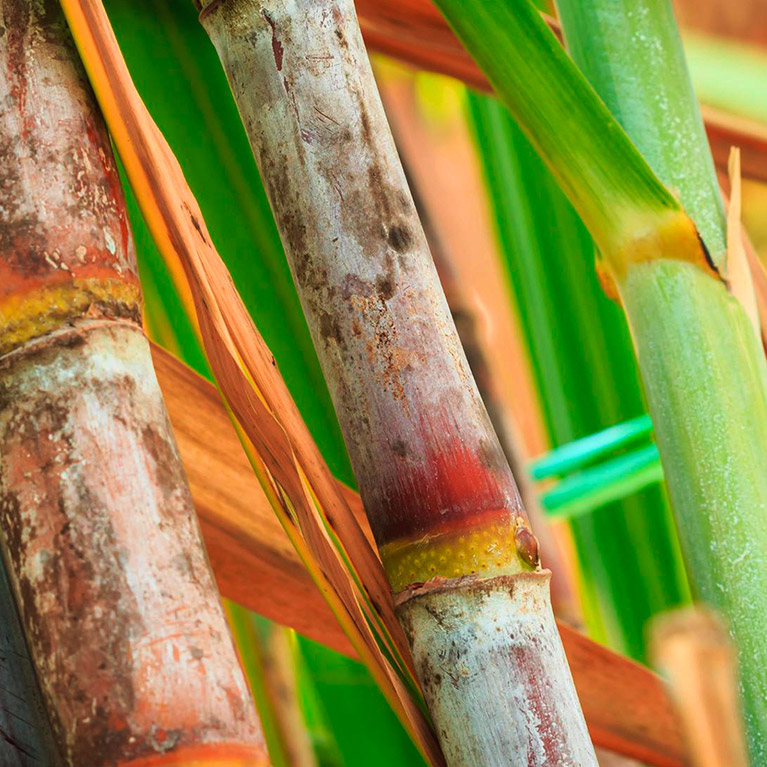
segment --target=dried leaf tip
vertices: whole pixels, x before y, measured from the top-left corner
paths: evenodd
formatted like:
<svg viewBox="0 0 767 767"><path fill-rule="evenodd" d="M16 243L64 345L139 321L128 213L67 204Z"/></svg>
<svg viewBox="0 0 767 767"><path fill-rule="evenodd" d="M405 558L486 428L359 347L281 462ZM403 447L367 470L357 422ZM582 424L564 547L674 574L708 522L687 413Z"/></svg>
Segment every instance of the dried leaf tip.
<svg viewBox="0 0 767 767"><path fill-rule="evenodd" d="M731 147L728 163L728 171L730 183L730 195L727 213L727 254L724 264L725 277L731 293L742 305L759 338L761 333L759 313L750 270L743 242L743 231L741 221L742 195L741 170L741 155L739 147Z"/></svg>

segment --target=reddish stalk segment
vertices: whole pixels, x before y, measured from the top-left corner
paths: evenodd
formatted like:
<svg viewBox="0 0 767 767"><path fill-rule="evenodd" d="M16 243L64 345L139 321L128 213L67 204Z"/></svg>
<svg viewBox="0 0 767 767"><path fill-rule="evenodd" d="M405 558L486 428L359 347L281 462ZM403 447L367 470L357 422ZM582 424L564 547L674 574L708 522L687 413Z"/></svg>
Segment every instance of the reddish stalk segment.
<svg viewBox="0 0 767 767"><path fill-rule="evenodd" d="M500 525L513 541L522 511L516 487L473 382L428 251L428 246L396 155L349 2L307 3L300 9L292 3L245 1L209 4L201 18L218 47L238 99L278 219L307 317L329 382L374 535L385 559L390 546L425 549L431 538L471 528L483 531ZM302 51L291 12L315 25L316 37ZM435 573L447 577L480 571L453 560ZM268 32L269 72L256 71L252 56L260 56ZM242 29L256 27L260 38L248 47ZM510 561L512 572L528 567L527 553Z"/></svg>
<svg viewBox="0 0 767 767"><path fill-rule="evenodd" d="M0 181L0 354L0 528L2 547L31 654L60 749L68 764L93 766L191 764L267 765L260 728L240 669L204 551L179 456L151 364L148 344L139 326L140 296L132 245L111 148L56 1L0 0L3 36L0 40L0 143L4 152L4 176Z"/></svg>
<svg viewBox="0 0 767 767"><path fill-rule="evenodd" d="M140 291L127 220L120 206L121 192L103 125L74 61L77 54L61 26L62 21L54 3L3 1L0 6L4 34L0 43L3 74L0 86L3 168L0 184L3 216L0 239L0 354L76 318L86 314L140 322Z"/></svg>

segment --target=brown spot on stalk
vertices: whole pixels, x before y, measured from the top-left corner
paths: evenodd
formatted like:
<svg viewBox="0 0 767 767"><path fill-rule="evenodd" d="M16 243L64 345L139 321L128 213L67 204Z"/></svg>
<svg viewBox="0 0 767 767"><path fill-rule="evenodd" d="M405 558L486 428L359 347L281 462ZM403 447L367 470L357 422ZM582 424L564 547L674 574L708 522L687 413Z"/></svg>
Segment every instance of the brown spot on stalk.
<svg viewBox="0 0 767 767"><path fill-rule="evenodd" d="M333 340L339 347L345 347L345 340L338 321L332 314L325 312L320 315L319 327L321 336L327 342Z"/></svg>
<svg viewBox="0 0 767 767"><path fill-rule="evenodd" d="M372 295L373 289L369 281L364 280L356 274L351 273L344 276L341 288L341 295L343 299L348 301L352 296L363 297L367 298Z"/></svg>
<svg viewBox="0 0 767 767"><path fill-rule="evenodd" d="M336 26L334 30L334 34L337 40L339 45L343 50L348 51L349 45L344 32L345 22L344 14L343 13L339 6L334 4L331 9L331 14Z"/></svg>
<svg viewBox="0 0 767 767"><path fill-rule="evenodd" d="M359 114L360 116L360 122L362 129L362 133L364 141L368 144L370 144L372 140L372 135L370 125L370 120L366 109L362 107Z"/></svg>
<svg viewBox="0 0 767 767"><path fill-rule="evenodd" d="M408 454L407 444L402 440L398 439L392 442L392 452L396 455L401 458L406 458Z"/></svg>
<svg viewBox="0 0 767 767"><path fill-rule="evenodd" d="M396 288L395 281L388 275L383 277L379 277L376 283L376 290L382 301L388 301L394 295Z"/></svg>
<svg viewBox="0 0 767 767"><path fill-rule="evenodd" d="M404 253L412 247L413 243L413 239L407 227L399 224L395 224L390 227L387 233L387 242L393 249L399 253Z"/></svg>

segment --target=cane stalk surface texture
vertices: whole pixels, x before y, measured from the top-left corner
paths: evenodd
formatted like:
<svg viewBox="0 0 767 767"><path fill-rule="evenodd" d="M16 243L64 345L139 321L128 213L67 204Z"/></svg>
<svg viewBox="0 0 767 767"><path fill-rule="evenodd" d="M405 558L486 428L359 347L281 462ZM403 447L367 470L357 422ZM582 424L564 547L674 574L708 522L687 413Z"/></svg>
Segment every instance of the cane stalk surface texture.
<svg viewBox="0 0 767 767"><path fill-rule="evenodd" d="M3 154L0 200L0 523L2 553L58 747L68 765L152 767L156 765L267 765L260 727L242 675L202 544L187 485L140 323L140 293L131 238L109 140L57 3L52 0L1 0L0 5L0 142Z"/></svg>
<svg viewBox="0 0 767 767"><path fill-rule="evenodd" d="M448 763L453 767L484 765L596 765L595 760L551 613L547 573L539 569L537 543L525 519L511 473L487 418L453 325L378 97L351 0L225 0L204 6L201 19L216 46L236 98L263 177L342 428L369 519L415 656L416 667ZM508 684L490 685L503 675Z"/></svg>

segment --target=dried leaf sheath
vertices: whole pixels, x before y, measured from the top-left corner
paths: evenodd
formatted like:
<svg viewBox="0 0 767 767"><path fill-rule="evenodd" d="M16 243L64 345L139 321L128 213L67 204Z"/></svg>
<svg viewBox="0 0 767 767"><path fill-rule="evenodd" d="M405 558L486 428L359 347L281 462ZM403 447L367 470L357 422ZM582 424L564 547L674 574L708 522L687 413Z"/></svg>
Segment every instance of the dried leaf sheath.
<svg viewBox="0 0 767 767"><path fill-rule="evenodd" d="M392 587L400 593L401 615L416 653L416 665L449 765L595 764L550 611L547 576L538 571L537 544L523 516L514 482L471 378L388 130L350 2L224 0L207 5L201 17L222 58L269 193L312 333L341 423L369 517ZM497 591L508 610L507 643L484 641L496 631L495 616L482 610L481 585ZM481 691L502 666L508 670L510 683L489 709L480 703ZM446 707L450 674L466 675L461 707ZM447 639L448 653L437 638L451 610L463 611L460 630ZM538 616L535 640L523 631L512 640L525 609ZM526 683L533 668L558 681L543 688ZM430 592L449 580L454 600L442 605ZM425 603L424 620L410 621L404 617ZM550 654L537 652L535 642L553 649ZM466 652L471 640L478 652ZM439 670L427 680L427 668ZM412 589L428 580L425 590Z"/></svg>
<svg viewBox="0 0 767 767"><path fill-rule="evenodd" d="M0 194L0 341L4 355L0 360L0 525L3 549L33 659L61 750L70 764L91 766L183 764L266 765L260 729L237 662L203 549L177 451L151 365L148 346L139 326L140 297L130 237L110 145L56 2L4 0L0 5L4 34L0 40L0 138L5 156Z"/></svg>

